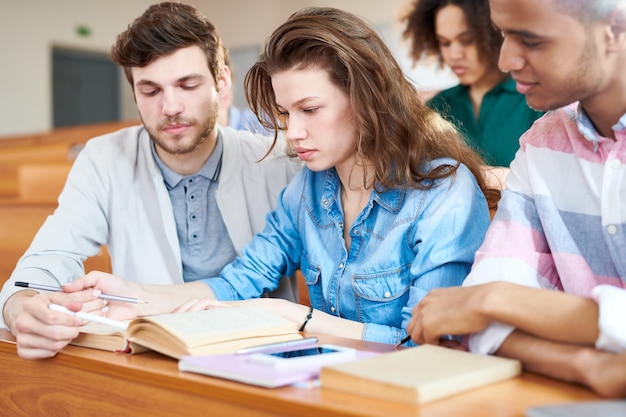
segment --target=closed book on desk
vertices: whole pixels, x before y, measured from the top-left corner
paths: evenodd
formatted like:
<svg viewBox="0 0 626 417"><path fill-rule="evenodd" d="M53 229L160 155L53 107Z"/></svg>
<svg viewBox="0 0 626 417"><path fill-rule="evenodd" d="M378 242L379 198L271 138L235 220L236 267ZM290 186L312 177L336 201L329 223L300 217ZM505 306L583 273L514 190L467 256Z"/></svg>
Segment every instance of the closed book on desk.
<svg viewBox="0 0 626 417"><path fill-rule="evenodd" d="M87 347L133 353L144 350L153 350L178 359L184 355L197 355L233 353L242 348L303 338L297 329L297 324L275 314L250 306L235 306L200 311L150 316L137 318L129 322L127 330L124 332L111 327L107 333L106 326L90 324L84 326L79 336L71 344Z"/></svg>
<svg viewBox="0 0 626 417"><path fill-rule="evenodd" d="M376 357L322 368L320 376L322 387L385 400L413 404L419 404L514 377L520 374L521 368L519 361L491 356L484 356L432 345L423 345L417 347L384 354Z"/></svg>

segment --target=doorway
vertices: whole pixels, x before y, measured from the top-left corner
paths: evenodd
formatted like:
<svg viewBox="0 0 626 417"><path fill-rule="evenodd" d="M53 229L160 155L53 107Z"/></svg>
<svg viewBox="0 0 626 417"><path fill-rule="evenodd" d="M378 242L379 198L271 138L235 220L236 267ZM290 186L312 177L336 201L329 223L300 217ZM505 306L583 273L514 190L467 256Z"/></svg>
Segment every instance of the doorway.
<svg viewBox="0 0 626 417"><path fill-rule="evenodd" d="M120 98L119 85L120 71L116 64L105 54L65 49L54 47L52 53L53 63L52 67L53 77L53 124L55 128L60 127L113 121L120 120Z"/></svg>

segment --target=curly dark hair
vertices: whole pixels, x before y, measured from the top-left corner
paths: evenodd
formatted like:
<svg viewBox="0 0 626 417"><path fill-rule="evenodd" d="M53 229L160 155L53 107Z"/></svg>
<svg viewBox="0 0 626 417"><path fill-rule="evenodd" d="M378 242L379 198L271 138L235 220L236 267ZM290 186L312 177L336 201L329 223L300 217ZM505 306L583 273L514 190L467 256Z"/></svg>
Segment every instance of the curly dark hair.
<svg viewBox="0 0 626 417"><path fill-rule="evenodd" d="M401 18L401 22L406 23L402 38L410 42L410 55L414 62L426 56L437 56L440 63L443 67L443 59L440 51L435 28L435 19L439 10L448 5L454 5L460 7L464 13L469 27L475 35L479 56L492 68L497 68L498 56L503 39L501 34L493 25L491 21L488 0L416 0L406 14Z"/></svg>

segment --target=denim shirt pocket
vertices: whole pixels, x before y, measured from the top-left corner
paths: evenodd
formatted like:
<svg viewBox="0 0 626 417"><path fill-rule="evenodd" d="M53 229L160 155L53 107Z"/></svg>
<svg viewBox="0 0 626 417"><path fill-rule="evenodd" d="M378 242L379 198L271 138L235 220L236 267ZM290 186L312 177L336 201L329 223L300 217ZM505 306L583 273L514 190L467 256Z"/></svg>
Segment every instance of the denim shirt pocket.
<svg viewBox="0 0 626 417"><path fill-rule="evenodd" d="M317 309L323 310L323 298L321 282L321 267L318 265L310 261L309 257L306 255L302 257L301 265L301 269L309 294L309 299L312 306Z"/></svg>
<svg viewBox="0 0 626 417"><path fill-rule="evenodd" d="M410 271L411 263L394 269L370 274L354 274L352 282L355 294L355 299L357 306L357 312L362 322L370 322L397 327L402 325L402 310L407 303L412 282Z"/></svg>

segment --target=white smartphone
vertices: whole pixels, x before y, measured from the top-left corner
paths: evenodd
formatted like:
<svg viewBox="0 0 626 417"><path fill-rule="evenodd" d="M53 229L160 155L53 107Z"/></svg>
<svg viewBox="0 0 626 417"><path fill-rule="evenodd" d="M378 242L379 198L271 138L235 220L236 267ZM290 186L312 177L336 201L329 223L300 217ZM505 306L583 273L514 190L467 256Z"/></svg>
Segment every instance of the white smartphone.
<svg viewBox="0 0 626 417"><path fill-rule="evenodd" d="M266 365L272 367L277 370L304 370L317 369L323 366L347 361L356 359L356 350L352 348L348 348L334 345L324 344L317 346L293 350L286 350L278 352L251 354L248 360L254 363Z"/></svg>

